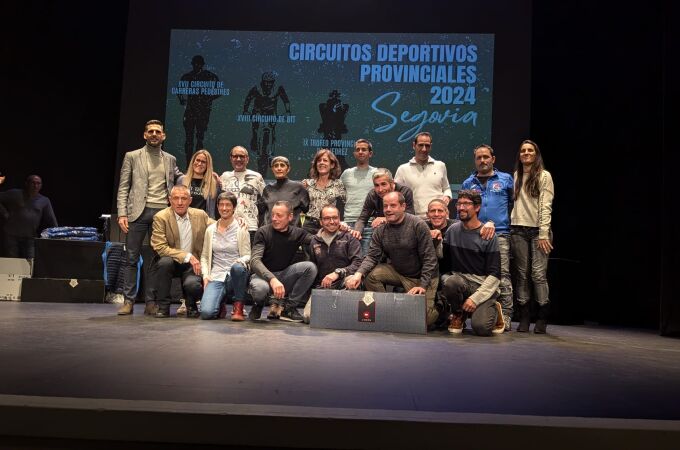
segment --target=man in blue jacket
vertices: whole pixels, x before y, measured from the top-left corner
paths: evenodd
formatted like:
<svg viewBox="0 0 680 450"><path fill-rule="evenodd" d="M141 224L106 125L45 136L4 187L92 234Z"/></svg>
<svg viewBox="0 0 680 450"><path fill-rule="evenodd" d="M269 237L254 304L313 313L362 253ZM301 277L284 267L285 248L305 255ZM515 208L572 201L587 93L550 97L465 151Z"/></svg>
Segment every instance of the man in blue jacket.
<svg viewBox="0 0 680 450"><path fill-rule="evenodd" d="M478 215L479 219L484 223L482 234L483 238L488 238L486 234L495 232L499 246L501 259L500 302L502 306L506 332L510 330L511 320L513 309L513 295L509 264L510 242L510 221L509 217L513 204L513 178L510 174L494 169L495 158L492 146L483 144L476 147L473 152L476 170L462 183L462 189L479 192L482 198L482 205Z"/></svg>

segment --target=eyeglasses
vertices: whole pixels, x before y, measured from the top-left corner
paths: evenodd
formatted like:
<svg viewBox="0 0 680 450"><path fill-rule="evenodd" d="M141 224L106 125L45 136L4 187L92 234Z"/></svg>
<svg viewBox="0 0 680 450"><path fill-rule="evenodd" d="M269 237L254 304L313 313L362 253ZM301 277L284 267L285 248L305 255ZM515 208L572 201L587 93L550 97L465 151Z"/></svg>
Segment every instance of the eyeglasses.
<svg viewBox="0 0 680 450"><path fill-rule="evenodd" d="M207 160L201 160L197 159L193 162L196 164L199 163L197 164L207 165Z"/></svg>
<svg viewBox="0 0 680 450"><path fill-rule="evenodd" d="M475 204L472 202L457 202L456 205L457 208L467 208Z"/></svg>
<svg viewBox="0 0 680 450"><path fill-rule="evenodd" d="M248 157L245 155L231 155L231 158L234 159L245 159Z"/></svg>

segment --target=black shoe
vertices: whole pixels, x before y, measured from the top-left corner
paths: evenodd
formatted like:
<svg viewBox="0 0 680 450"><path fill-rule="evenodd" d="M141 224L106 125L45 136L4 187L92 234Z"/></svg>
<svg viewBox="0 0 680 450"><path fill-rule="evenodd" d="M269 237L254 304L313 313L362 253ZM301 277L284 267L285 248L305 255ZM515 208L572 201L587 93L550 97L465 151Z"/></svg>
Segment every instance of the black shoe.
<svg viewBox="0 0 680 450"><path fill-rule="evenodd" d="M518 325L516 329L517 332L528 332L530 324L530 307L528 303L520 306L519 311L520 309L520 320Z"/></svg>
<svg viewBox="0 0 680 450"><path fill-rule="evenodd" d="M292 307L287 307L283 312L279 318L283 321L296 322L300 323L303 322L304 318L297 310L296 308Z"/></svg>
<svg viewBox="0 0 680 450"><path fill-rule="evenodd" d="M170 317L170 311L169 309L159 308L157 312L155 313L154 317L157 318L166 318Z"/></svg>
<svg viewBox="0 0 680 450"><path fill-rule="evenodd" d="M263 310L264 305L260 304L253 304L250 311L248 315L248 319L252 321L259 321Z"/></svg>
<svg viewBox="0 0 680 450"><path fill-rule="evenodd" d="M195 308L187 308L186 318L197 318L200 316L200 312Z"/></svg>

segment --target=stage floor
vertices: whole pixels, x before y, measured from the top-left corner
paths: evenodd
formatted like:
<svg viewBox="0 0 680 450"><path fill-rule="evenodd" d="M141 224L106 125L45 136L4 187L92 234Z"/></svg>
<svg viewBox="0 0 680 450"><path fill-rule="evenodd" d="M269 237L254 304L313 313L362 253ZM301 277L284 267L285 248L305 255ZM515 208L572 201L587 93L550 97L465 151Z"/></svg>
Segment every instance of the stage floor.
<svg viewBox="0 0 680 450"><path fill-rule="evenodd" d="M328 409L364 410L369 418L372 410L393 411L398 414L444 413L583 418L642 419L670 421L676 429L680 413L680 340L661 337L649 330L617 329L594 326L549 326L547 336L513 332L489 338L435 332L425 336L315 329L303 324L208 321L180 318L159 319L143 316L143 305L136 305L134 316L116 316L116 305L0 302L0 393L6 400L16 396L243 405L258 407L308 407Z"/></svg>

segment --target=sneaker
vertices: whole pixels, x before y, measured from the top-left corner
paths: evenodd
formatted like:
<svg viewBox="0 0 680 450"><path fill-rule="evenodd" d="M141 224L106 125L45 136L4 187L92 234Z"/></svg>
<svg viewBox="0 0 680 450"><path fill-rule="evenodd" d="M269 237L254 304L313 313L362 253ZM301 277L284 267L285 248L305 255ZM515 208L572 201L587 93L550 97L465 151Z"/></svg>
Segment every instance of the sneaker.
<svg viewBox="0 0 680 450"><path fill-rule="evenodd" d="M296 322L301 323L304 319L302 315L298 312L296 308L292 307L287 307L289 308L284 309L283 313L279 316L282 321Z"/></svg>
<svg viewBox="0 0 680 450"><path fill-rule="evenodd" d="M183 316L187 315L187 312L186 303L185 299L180 299L181 303L176 312L176 315L179 316Z"/></svg>
<svg viewBox="0 0 680 450"><path fill-rule="evenodd" d="M248 319L252 321L259 321L263 310L263 305L261 304L254 304L251 308L251 309L248 315Z"/></svg>
<svg viewBox="0 0 680 450"><path fill-rule="evenodd" d="M187 308L186 313L186 317L189 318L198 318L200 315L200 313L198 309L194 308Z"/></svg>
<svg viewBox="0 0 680 450"><path fill-rule="evenodd" d="M501 305L499 302L495 301L494 306L497 312L497 316L496 323L492 331L492 334L501 334L505 331L506 327Z"/></svg>
<svg viewBox="0 0 680 450"><path fill-rule="evenodd" d="M464 324L465 320L463 312L458 312L450 315L450 321L448 327L448 332L452 334L461 334L464 328Z"/></svg>

